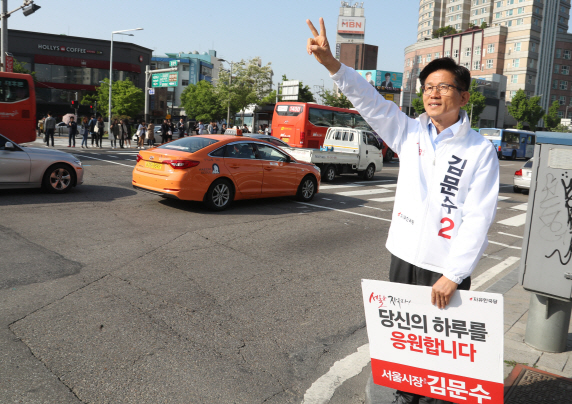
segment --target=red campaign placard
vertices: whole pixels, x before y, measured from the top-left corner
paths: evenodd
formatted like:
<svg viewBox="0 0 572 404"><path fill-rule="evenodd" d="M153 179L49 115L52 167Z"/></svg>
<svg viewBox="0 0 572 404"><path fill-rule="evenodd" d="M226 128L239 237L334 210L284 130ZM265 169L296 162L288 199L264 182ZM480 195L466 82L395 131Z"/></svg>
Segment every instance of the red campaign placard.
<svg viewBox="0 0 572 404"><path fill-rule="evenodd" d="M488 403L495 404L502 403L504 392L504 384L481 380L404 365L372 359L371 363L374 383L398 390L455 403L480 404Z"/></svg>
<svg viewBox="0 0 572 404"><path fill-rule="evenodd" d="M431 304L431 287L367 280L362 280L363 297L374 383L403 391L453 402L466 403L503 403L503 355L504 341L503 296L498 294L470 291L456 291L446 309L440 309Z"/></svg>

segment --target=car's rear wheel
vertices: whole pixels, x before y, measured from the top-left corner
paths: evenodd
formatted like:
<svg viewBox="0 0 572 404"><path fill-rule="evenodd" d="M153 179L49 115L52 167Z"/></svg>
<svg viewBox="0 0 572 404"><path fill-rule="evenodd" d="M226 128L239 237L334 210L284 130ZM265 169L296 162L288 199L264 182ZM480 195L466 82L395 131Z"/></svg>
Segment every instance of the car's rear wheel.
<svg viewBox="0 0 572 404"><path fill-rule="evenodd" d="M229 180L223 179L218 179L212 183L207 192L204 201L207 207L213 210L217 211L221 211L227 208L232 204L234 197L234 191L232 185Z"/></svg>
<svg viewBox="0 0 572 404"><path fill-rule="evenodd" d="M297 195L297 200L304 202L308 202L312 200L316 192L317 186L316 179L312 176L305 176L301 182L298 188Z"/></svg>
<svg viewBox="0 0 572 404"><path fill-rule="evenodd" d="M385 156L384 155L383 161L385 162L389 162L393 159L394 155L393 151L390 149L388 149Z"/></svg>
<svg viewBox="0 0 572 404"><path fill-rule="evenodd" d="M63 164L55 164L47 169L43 177L42 186L47 192L54 193L64 193L69 191L73 186L75 182L75 172L69 165Z"/></svg>
<svg viewBox="0 0 572 404"><path fill-rule="evenodd" d="M335 166L333 165L328 165L325 170L323 179L325 180L323 181L329 182L333 181L335 179L336 171Z"/></svg>
<svg viewBox="0 0 572 404"><path fill-rule="evenodd" d="M519 193L521 192L519 187L515 186L513 186L513 190L515 193Z"/></svg>

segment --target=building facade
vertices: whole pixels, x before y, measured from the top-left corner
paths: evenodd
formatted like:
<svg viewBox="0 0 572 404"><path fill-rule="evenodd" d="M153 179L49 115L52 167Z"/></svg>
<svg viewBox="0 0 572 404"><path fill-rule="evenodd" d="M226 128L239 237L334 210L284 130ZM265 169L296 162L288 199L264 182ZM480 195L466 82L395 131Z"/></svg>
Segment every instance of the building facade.
<svg viewBox="0 0 572 404"><path fill-rule="evenodd" d="M342 63L357 70L373 70L377 69L378 46L370 45L365 44L365 26L366 22L365 15L364 3L355 3L352 5L348 2L343 1L339 11L336 39L336 58Z"/></svg>
<svg viewBox="0 0 572 404"><path fill-rule="evenodd" d="M38 119L50 111L57 117L74 112L71 106L71 100L81 100L86 93L94 91L101 81L109 77L110 59L110 41L79 37L14 30L9 30L8 50L18 62L22 63L26 69L35 72ZM145 66L151 63L152 50L138 45L114 40L113 65L113 81L129 79L138 87L144 89L144 76Z"/></svg>
<svg viewBox="0 0 572 404"><path fill-rule="evenodd" d="M561 107L559 113L564 117L572 95L566 79L570 69L570 56L572 41L572 34L567 34L571 0L421 0L418 30L418 42L405 48L404 84L413 83L424 66L436 57L449 56L470 70L472 76L495 82L494 75L506 76L506 103L510 101L519 89L524 90L528 96L541 95L541 105L546 111L554 100L559 100ZM454 28L459 33L433 39L435 30L448 26ZM513 118L505 114L504 126L515 125ZM405 106L411 102L405 99Z"/></svg>

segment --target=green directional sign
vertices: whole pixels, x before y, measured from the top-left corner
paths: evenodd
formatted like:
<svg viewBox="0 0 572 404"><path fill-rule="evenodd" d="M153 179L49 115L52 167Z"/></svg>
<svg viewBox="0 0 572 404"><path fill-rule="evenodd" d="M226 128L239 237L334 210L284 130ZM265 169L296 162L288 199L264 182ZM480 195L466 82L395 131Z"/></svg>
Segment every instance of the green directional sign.
<svg viewBox="0 0 572 404"><path fill-rule="evenodd" d="M178 72L168 72L166 73L158 73L152 75L152 87L156 88L159 87L178 87Z"/></svg>
<svg viewBox="0 0 572 404"><path fill-rule="evenodd" d="M171 60L173 61L169 61L169 67L177 67L179 62L178 60Z"/></svg>

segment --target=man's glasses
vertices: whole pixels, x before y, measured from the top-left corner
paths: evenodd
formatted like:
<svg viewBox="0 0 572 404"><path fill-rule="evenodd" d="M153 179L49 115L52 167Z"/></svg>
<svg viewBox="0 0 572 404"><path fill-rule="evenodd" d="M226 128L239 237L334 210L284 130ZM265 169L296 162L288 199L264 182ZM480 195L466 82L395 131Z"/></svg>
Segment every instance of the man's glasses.
<svg viewBox="0 0 572 404"><path fill-rule="evenodd" d="M439 92L442 96L448 93L450 88L454 88L460 91L464 91L458 87L448 84L442 83L435 86L427 85L425 85L421 86L421 89L424 94L430 95L432 94L434 90Z"/></svg>

